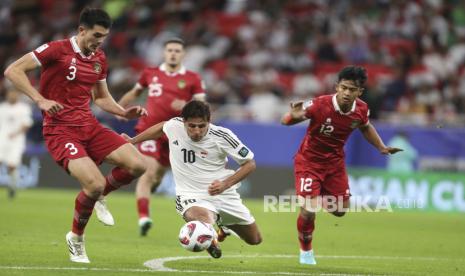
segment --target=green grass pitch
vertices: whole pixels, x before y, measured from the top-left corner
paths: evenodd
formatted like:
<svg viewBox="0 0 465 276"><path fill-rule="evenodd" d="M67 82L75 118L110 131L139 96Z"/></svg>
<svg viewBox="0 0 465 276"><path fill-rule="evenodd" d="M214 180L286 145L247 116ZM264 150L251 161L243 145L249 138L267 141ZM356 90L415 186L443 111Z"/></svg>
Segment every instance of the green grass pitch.
<svg viewBox="0 0 465 276"><path fill-rule="evenodd" d="M351 213L340 219L325 213L318 214L314 242L318 266L303 266L298 263L298 243L296 237L296 213L264 213L262 200L245 200L246 205L252 210L265 240L258 246L249 246L234 237L229 237L222 245L224 258L218 259L207 258L207 252L193 253L187 252L178 244L177 236L183 221L175 212L174 200L156 196L152 198L152 211L155 224L148 237L140 238L138 233L134 194L117 191L108 197L108 203L116 221L116 226L106 227L100 224L93 215L86 230L86 245L91 264L87 265L70 263L64 237L70 228L76 190L33 189L19 192L17 200L7 200L4 189L0 191L0 275L318 275L322 274L341 275L359 274L366 275L465 275L465 214L441 213L410 211L395 211L391 213ZM166 262L163 266L177 271L153 271L143 265L145 261L167 257L182 257L172 261Z"/></svg>

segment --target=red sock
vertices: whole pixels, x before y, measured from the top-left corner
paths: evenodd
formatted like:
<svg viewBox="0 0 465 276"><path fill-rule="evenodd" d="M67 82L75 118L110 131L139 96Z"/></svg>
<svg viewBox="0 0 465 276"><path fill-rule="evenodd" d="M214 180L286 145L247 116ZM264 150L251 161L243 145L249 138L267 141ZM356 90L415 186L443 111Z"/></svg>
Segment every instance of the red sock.
<svg viewBox="0 0 465 276"><path fill-rule="evenodd" d="M72 232L78 235L82 235L89 219L92 213L96 200L89 197L82 191L76 196L75 202L75 208L72 228Z"/></svg>
<svg viewBox="0 0 465 276"><path fill-rule="evenodd" d="M104 189L103 194L105 196L109 193L125 185L130 184L135 177L126 170L119 167L116 167L105 177L106 181L106 185Z"/></svg>
<svg viewBox="0 0 465 276"><path fill-rule="evenodd" d="M137 200L137 206L138 210L139 218L145 217L149 217L149 198L146 198L142 197Z"/></svg>
<svg viewBox="0 0 465 276"><path fill-rule="evenodd" d="M311 246L312 238L312 234L314 230L315 224L314 220L311 220L299 215L297 219L297 223L298 237L300 245L301 250L306 251L308 251L312 249L312 244Z"/></svg>

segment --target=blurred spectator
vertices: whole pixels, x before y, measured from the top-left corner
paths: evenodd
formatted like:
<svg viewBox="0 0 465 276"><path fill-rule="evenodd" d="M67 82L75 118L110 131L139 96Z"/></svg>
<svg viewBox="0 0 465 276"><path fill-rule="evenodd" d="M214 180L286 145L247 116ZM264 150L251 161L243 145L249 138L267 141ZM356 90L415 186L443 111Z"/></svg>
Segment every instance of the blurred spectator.
<svg viewBox="0 0 465 276"><path fill-rule="evenodd" d="M112 32L105 49L108 54L110 91L118 98L144 67L161 63L162 43L169 37L176 36L185 37L189 47L185 61L186 67L205 75L209 87L215 87L212 99L220 110L246 110L252 86L263 85L285 103L296 98L310 98L330 90L334 82L334 73L347 64L364 64L370 75L370 94L364 96L370 103L372 112L388 122L408 121L414 123L428 122L427 116L442 118L450 125L463 125L465 121L464 93L465 81L452 79L465 71L465 8L461 1L333 1L325 0L285 1L238 0L202 1L96 0L74 1L38 0L18 1L6 0L0 2L0 63L3 70L13 58L50 40L68 37L77 32L71 24L84 5L101 6L109 11L114 20ZM30 76L37 85L37 72Z"/></svg>

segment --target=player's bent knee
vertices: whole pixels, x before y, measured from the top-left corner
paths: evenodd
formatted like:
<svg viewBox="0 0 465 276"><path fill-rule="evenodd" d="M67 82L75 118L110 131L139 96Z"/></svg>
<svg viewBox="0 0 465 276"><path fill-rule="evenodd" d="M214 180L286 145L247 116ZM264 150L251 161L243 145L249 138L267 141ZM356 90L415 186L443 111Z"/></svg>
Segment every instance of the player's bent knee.
<svg viewBox="0 0 465 276"><path fill-rule="evenodd" d="M332 212L333 215L337 217L342 217L347 213L345 212L341 212L335 211L337 212Z"/></svg>
<svg viewBox="0 0 465 276"><path fill-rule="evenodd" d="M247 244L252 245L259 245L263 241L261 236L262 235L258 234L252 239L247 241L246 240Z"/></svg>
<svg viewBox="0 0 465 276"><path fill-rule="evenodd" d="M83 189L86 195L91 198L96 199L98 199L102 194L104 190L104 186L98 186L96 187L91 187L85 188Z"/></svg>
<svg viewBox="0 0 465 276"><path fill-rule="evenodd" d="M301 208L300 215L301 216L307 220L315 220L316 214L314 212L310 212L303 208Z"/></svg>
<svg viewBox="0 0 465 276"><path fill-rule="evenodd" d="M137 177L141 176L146 171L146 167L143 163L138 161L128 168L129 173L134 176Z"/></svg>

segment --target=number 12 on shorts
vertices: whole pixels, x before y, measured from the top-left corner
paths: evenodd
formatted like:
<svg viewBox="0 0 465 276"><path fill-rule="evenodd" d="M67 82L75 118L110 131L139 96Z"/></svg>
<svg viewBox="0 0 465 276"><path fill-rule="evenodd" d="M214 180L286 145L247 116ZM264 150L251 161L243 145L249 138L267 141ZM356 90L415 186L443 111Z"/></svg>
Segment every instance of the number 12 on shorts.
<svg viewBox="0 0 465 276"><path fill-rule="evenodd" d="M300 191L303 192L311 192L311 185L313 180L310 178L302 178L304 177L300 178Z"/></svg>

